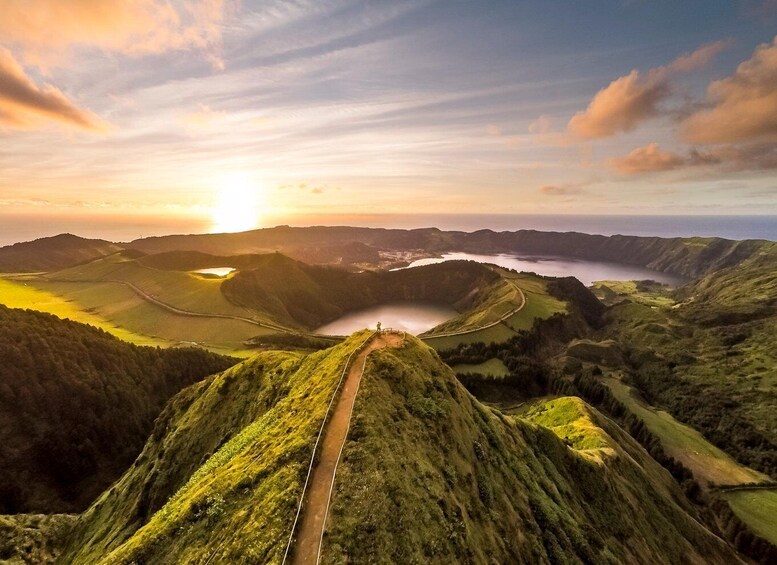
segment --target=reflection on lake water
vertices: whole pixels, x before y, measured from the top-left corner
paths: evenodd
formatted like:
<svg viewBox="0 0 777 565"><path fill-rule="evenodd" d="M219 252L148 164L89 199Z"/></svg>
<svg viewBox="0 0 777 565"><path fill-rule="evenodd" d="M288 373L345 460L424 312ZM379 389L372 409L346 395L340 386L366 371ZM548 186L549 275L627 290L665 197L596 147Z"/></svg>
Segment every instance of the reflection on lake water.
<svg viewBox="0 0 777 565"><path fill-rule="evenodd" d="M665 284L674 285L682 283L683 279L674 275L630 265L555 257L521 257L511 254L483 255L457 252L443 254L442 257L422 259L412 262L407 268L438 263L451 260L470 260L482 263L489 263L519 271L533 272L542 275L558 277L573 276L589 287L594 281L607 280L640 280L651 279ZM349 313L334 321L317 329L317 333L329 335L348 335L355 331L367 328L374 328L379 320L384 328L392 327L416 335L424 332L456 316L457 312L449 305L419 301L404 301L388 303Z"/></svg>
<svg viewBox="0 0 777 565"><path fill-rule="evenodd" d="M636 266L622 264L573 259L560 257L519 256L512 254L484 255L457 252L443 254L442 257L421 259L411 263L407 268L438 263L453 260L469 260L485 263L491 263L503 267L521 271L533 272L541 275L559 277L572 276L581 281L584 285L589 286L595 281L608 280L615 280L619 281L651 279L669 285L676 285L683 282L682 277Z"/></svg>
<svg viewBox="0 0 777 565"><path fill-rule="evenodd" d="M229 267L222 267L218 268L208 268L192 271L199 274L214 275L220 277L224 277L228 275L236 269Z"/></svg>
<svg viewBox="0 0 777 565"><path fill-rule="evenodd" d="M456 310L446 304L434 303L422 301L402 301L387 303L348 313L336 320L317 329L316 333L328 335L348 335L355 331L367 328L375 328L377 322L381 322L383 328L392 328L405 331L414 335L422 333L457 315Z"/></svg>

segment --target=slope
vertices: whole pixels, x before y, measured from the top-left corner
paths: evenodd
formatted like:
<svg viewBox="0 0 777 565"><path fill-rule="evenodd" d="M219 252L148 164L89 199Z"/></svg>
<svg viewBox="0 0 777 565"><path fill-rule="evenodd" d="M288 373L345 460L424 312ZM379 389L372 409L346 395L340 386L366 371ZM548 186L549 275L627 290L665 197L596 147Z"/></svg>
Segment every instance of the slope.
<svg viewBox="0 0 777 565"><path fill-rule="evenodd" d="M123 248L108 241L93 239L86 239L70 234L61 234L56 236L38 239L30 242L19 243L0 248L0 272L37 272L58 270L118 252Z"/></svg>
<svg viewBox="0 0 777 565"><path fill-rule="evenodd" d="M563 399L545 407L545 415L534 415L535 422L504 416L481 405L469 395L430 349L417 344L401 349L383 349L372 356L355 409L352 430L344 452L323 552L323 563L359 562L392 563L508 562L513 563L730 563L738 561L730 550L696 521L694 513L669 475L618 427L578 399Z"/></svg>
<svg viewBox="0 0 777 565"><path fill-rule="evenodd" d="M602 563L641 562L737 563L736 554L694 520L692 508L668 475L642 449L610 422L578 400L570 400L551 421L566 418L578 429L595 430L599 444L567 444L551 430L536 423L497 415L470 396L428 345L408 336L403 347L375 350L368 359L338 477L324 545L323 562L449 562ZM264 352L238 366L184 390L168 404L144 450L131 469L82 516L60 561L66 563L182 562L280 563L288 539L315 437L348 355L362 342L366 334L357 334L335 347L305 356L287 352Z"/></svg>
<svg viewBox="0 0 777 565"><path fill-rule="evenodd" d="M263 263L252 270L240 271L222 283L222 291L230 301L263 314L282 323L308 329L314 329L339 317L348 312L392 301L415 300L447 303L463 314L447 323L452 329L489 323L521 304L521 299L513 285L497 272L484 265L467 261L456 261L403 270L351 272L346 269L308 265L276 253L265 255Z"/></svg>
<svg viewBox="0 0 777 565"><path fill-rule="evenodd" d="M59 512L81 510L126 469L141 449L154 419L170 396L207 375L228 367L235 360L194 349L160 349L127 344L96 328L41 313L0 307L0 472L0 513L33 512Z"/></svg>

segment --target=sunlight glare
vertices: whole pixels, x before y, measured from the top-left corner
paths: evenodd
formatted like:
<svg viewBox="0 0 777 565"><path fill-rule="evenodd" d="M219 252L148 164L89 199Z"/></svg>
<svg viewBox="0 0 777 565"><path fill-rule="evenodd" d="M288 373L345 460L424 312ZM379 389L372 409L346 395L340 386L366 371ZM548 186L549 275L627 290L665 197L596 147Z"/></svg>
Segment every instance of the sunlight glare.
<svg viewBox="0 0 777 565"><path fill-rule="evenodd" d="M256 182L244 175L230 175L221 181L217 190L216 201L211 213L212 217L211 233L223 233L247 231L258 227L262 210L262 189Z"/></svg>

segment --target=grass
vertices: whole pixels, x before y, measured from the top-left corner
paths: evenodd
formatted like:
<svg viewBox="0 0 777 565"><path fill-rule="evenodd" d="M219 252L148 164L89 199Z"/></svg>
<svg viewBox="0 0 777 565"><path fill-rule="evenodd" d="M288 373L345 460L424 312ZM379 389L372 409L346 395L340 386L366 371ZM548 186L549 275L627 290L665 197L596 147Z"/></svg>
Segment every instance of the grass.
<svg viewBox="0 0 777 565"><path fill-rule="evenodd" d="M18 514L0 516L0 560L4 563L10 565L18 565L30 563L40 564L54 562L55 556L60 552L69 532L77 520L77 516L68 514Z"/></svg>
<svg viewBox="0 0 777 565"><path fill-rule="evenodd" d="M768 300L754 302L748 306L757 309L753 317L743 314L743 306L730 302L728 279L718 296L708 287L673 308L655 308L635 302L626 302L612 307L608 313L609 322L606 334L647 359L654 358L653 365L667 367L667 376L659 381L653 376L644 377L640 387L648 391L654 404L671 411L674 416L698 429L715 444L746 464L772 474L777 473L773 463L777 433L777 351L773 344L777 329L777 319ZM745 268L740 278L739 300L750 300L753 292L757 298L767 285L756 291L747 279L749 270ZM703 285L717 285L716 279L712 278ZM726 323L712 323L711 320L722 320Z"/></svg>
<svg viewBox="0 0 777 565"><path fill-rule="evenodd" d="M659 438L667 454L679 460L692 471L696 479L706 483L720 485L734 485L765 481L770 480L765 475L741 465L723 451L710 443L696 430L678 421L668 413L647 405L632 395L631 388L616 378L610 376L602 379L616 398L627 406L630 411L643 420L648 429Z"/></svg>
<svg viewBox="0 0 777 565"><path fill-rule="evenodd" d="M728 501L735 514L757 534L777 546L777 490L754 489L748 490L730 491L723 493L724 498Z"/></svg>
<svg viewBox="0 0 777 565"><path fill-rule="evenodd" d="M493 358L479 364L460 364L452 367L455 373L459 374L470 373L476 373L488 376L499 377L506 376L509 374L509 370L500 359Z"/></svg>
<svg viewBox="0 0 777 565"><path fill-rule="evenodd" d="M371 355L356 403L352 426L337 476L332 508L323 544L322 563L572 563L679 562L683 559L701 562L733 560L733 556L677 504L683 499L672 479L634 441L576 398L562 401L555 418L584 427L583 413L590 410L590 429L581 445L595 444L601 461L568 446L551 430L533 422L506 416L486 407L469 395L431 350L411 337L402 349L384 349ZM610 458L594 438L614 435L624 445ZM566 412L562 405L579 409Z"/></svg>
<svg viewBox="0 0 777 565"><path fill-rule="evenodd" d="M583 562L599 563L705 561L725 562L734 556L693 519L672 479L627 436L578 399L558 406L548 423L582 422L584 414L619 444L617 457L594 461L568 446L547 427L492 411L470 396L430 347L409 335L403 348L376 350L368 360L337 478L324 543L322 563ZM268 351L180 392L165 408L146 447L131 469L80 518L61 563L280 563L303 484L311 448L348 354L365 338L358 333L340 345L310 355Z"/></svg>
<svg viewBox="0 0 777 565"><path fill-rule="evenodd" d="M444 333L471 329L488 325L499 320L522 305L523 298L518 286L505 278L499 278L479 292L484 297L475 307L460 315L435 327L433 331L439 333Z"/></svg>
<svg viewBox="0 0 777 565"><path fill-rule="evenodd" d="M675 301L672 295L672 291L667 287L656 286L654 287L642 287L638 281L596 281L592 286L593 293L603 302L611 304L627 298L634 301L648 306L666 308L674 305Z"/></svg>
<svg viewBox="0 0 777 565"><path fill-rule="evenodd" d="M134 285L152 297L181 310L239 316L251 318L254 313L228 301L221 292L220 286L224 279L205 278L189 272L164 270L147 267L135 260L128 259L118 254L48 275L52 280L69 281L82 281L87 284L97 281L124 281Z"/></svg>
<svg viewBox="0 0 777 565"><path fill-rule="evenodd" d="M229 352L233 354L244 349L243 342L255 336L270 331L245 321L222 318L208 318L192 317L174 313L144 299L129 288L119 283L69 283L38 280L32 282L40 288L65 297L83 310L92 312L120 326L142 334L148 334L171 343L194 343L217 352Z"/></svg>
<svg viewBox="0 0 777 565"><path fill-rule="evenodd" d="M191 562L248 562L279 563L284 552L307 469L312 446L348 354L364 340L365 334L355 334L345 342L330 349L305 356L298 353L271 351L259 354L244 363L188 389L172 400L158 420L156 430L135 465L85 513L63 560L70 563ZM147 520L138 520L139 506L148 514Z"/></svg>
<svg viewBox="0 0 777 565"><path fill-rule="evenodd" d="M87 311L72 300L41 288L37 288L30 282L24 279L12 280L8 278L0 278L0 303L12 308L30 309L44 312L68 319L97 327L123 340L140 345L165 346L172 345L171 341L163 338L146 334L140 331L134 331L95 313Z"/></svg>
<svg viewBox="0 0 777 565"><path fill-rule="evenodd" d="M515 336L520 331L531 329L536 319L546 319L557 313L566 312L566 303L548 294L545 281L538 276L524 273L517 274L502 269L498 269L501 275L509 280L512 284L521 289L525 297L526 301L522 309L500 323L490 327L456 335L436 337L432 334L422 336L423 340L431 346L439 350L449 349L461 344L481 342L488 343L494 342L499 343L504 342Z"/></svg>
<svg viewBox="0 0 777 565"><path fill-rule="evenodd" d="M592 421L590 411L584 401L576 397L562 397L534 405L523 417L527 420L550 429L568 445L579 451L610 449L614 448L614 442L601 428Z"/></svg>

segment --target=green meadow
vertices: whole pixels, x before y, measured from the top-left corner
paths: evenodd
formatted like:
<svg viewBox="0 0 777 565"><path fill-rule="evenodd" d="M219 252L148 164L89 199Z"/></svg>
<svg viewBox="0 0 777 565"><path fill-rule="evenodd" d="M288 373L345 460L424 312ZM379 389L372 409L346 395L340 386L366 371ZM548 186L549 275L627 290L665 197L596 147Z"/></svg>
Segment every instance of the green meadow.
<svg viewBox="0 0 777 565"><path fill-rule="evenodd" d="M634 396L631 388L617 378L607 376L602 380L610 389L615 397L637 416L642 419L649 430L659 438L667 454L677 459L692 471L697 480L713 485L733 485L767 481L768 477L763 474L737 463L732 457L710 443L696 430L678 421L667 412L650 407Z"/></svg>
<svg viewBox="0 0 777 565"><path fill-rule="evenodd" d="M759 535L773 544L777 544L777 489L753 489L751 490L734 490L726 492L723 495L736 515Z"/></svg>
<svg viewBox="0 0 777 565"><path fill-rule="evenodd" d="M90 310L85 309L75 301L45 289L36 287L30 279L19 279L15 280L2 277L0 281L0 303L12 308L30 309L49 313L59 317L91 325L108 332L123 340L140 345L169 346L172 342L163 338L147 334L124 327Z"/></svg>

